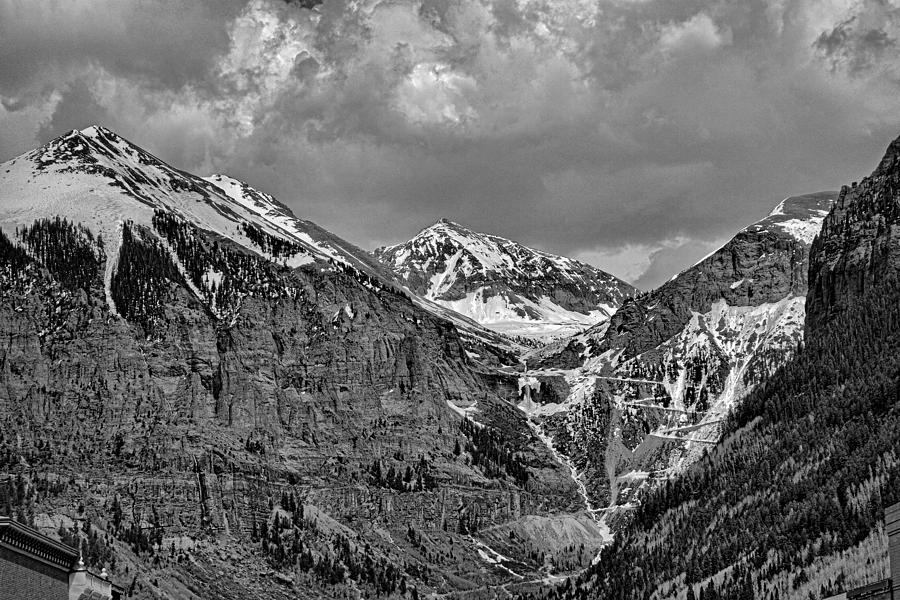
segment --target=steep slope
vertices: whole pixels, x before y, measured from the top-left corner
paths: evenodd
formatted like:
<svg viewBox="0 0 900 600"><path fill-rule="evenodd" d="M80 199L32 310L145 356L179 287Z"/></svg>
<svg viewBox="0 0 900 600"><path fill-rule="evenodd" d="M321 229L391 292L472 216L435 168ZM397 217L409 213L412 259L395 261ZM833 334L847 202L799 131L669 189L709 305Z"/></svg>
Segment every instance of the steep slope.
<svg viewBox="0 0 900 600"><path fill-rule="evenodd" d="M287 208L272 197L224 175L216 175L204 179L171 167L154 156L105 128L94 126L81 131L72 131L41 148L5 163L0 174L0 201L5 209L0 219L0 228L7 233L48 215L67 215L72 221L83 224L105 240L108 257L106 279L108 286L121 236L121 225L125 220L144 225L149 224L155 210L166 210L184 218L205 232L228 239L289 267L296 267L316 261L329 263L337 268L351 270L386 287L399 289L393 274L367 253L309 221L298 219ZM484 358L497 357L510 362L518 347L471 321L451 315L441 308L415 299L423 308L444 318L451 317L473 352ZM260 247L264 235L280 240L276 249ZM35 185L40 185L40 195L33 194ZM92 202L83 201L89 195Z"/></svg>
<svg viewBox="0 0 900 600"><path fill-rule="evenodd" d="M814 330L847 309L870 289L877 287L885 280L893 278L900 263L900 241L897 225L900 220L900 208L897 203L897 176L900 160L900 140L896 140L890 146L876 170L859 184L842 190L841 195L833 210L823 223L823 235L816 245L816 251L810 265L809 329Z"/></svg>
<svg viewBox="0 0 900 600"><path fill-rule="evenodd" d="M287 235L290 239L309 243L331 262L338 262L359 269L393 288L401 288L393 272L370 255L311 222L294 218L290 211L271 196L254 189L245 183L221 174L217 174L204 179L225 192L227 196L275 225L280 233ZM435 315L452 322L460 332L463 342L471 356L495 366L499 364L518 364L518 355L524 349L511 340L479 325L476 321L425 298L412 295L412 300L421 307Z"/></svg>
<svg viewBox="0 0 900 600"><path fill-rule="evenodd" d="M377 249L374 254L381 262L394 271L405 286L419 296L436 302L495 330L509 335L546 341L570 335L609 318L625 299L636 293L635 288L601 270L581 262L532 249L507 239L474 231L442 218L406 243Z"/></svg>
<svg viewBox="0 0 900 600"><path fill-rule="evenodd" d="M551 591L550 598L653 598L698 596L702 588L704 598L819 598L886 577L887 542L883 527L883 508L900 500L900 242L900 140L896 140L875 172L858 185L843 188L811 249L805 347L745 399L727 425L725 438L685 474L650 494L620 538L603 552L600 561L573 584Z"/></svg>
<svg viewBox="0 0 900 600"><path fill-rule="evenodd" d="M628 300L610 320L568 340L538 351L527 360L533 371L520 381L529 399L523 406L540 430L550 435L561 454L569 459L586 487L590 505L614 525L617 515L634 507L641 492L687 467L718 439L724 418L736 401L792 356L802 339L807 265L810 245L836 193L824 192L785 199L764 219L742 230L729 243L655 290Z"/></svg>
<svg viewBox="0 0 900 600"><path fill-rule="evenodd" d="M82 535L90 562L106 566L140 597L277 598L444 592L542 577L542 570L582 565L567 549L579 536L546 542L529 523L536 520L567 530L584 520L575 484L515 408L516 383L474 363L456 327L403 293L374 261L345 241L294 215L272 198L223 175L204 179L177 170L104 128L69 133L0 167L0 508L60 536ZM501 561L487 551L479 531L497 525L519 533Z"/></svg>

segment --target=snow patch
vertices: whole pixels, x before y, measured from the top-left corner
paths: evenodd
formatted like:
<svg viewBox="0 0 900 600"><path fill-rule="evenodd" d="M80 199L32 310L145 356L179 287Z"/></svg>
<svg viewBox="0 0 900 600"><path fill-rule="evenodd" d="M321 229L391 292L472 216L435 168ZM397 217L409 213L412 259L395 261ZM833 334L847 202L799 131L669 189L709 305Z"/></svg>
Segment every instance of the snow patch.
<svg viewBox="0 0 900 600"><path fill-rule="evenodd" d="M118 267L118 257L119 257L123 233L123 222L118 220L114 234L108 239L104 237L104 244L106 252L106 262L104 276L104 291L107 304L111 313L115 316L121 318L116 308L112 293L112 279Z"/></svg>
<svg viewBox="0 0 900 600"><path fill-rule="evenodd" d="M472 319L490 329L509 336L517 336L548 341L571 336L607 320L615 313L616 307L609 304L603 304L588 314L568 310L556 304L544 295L538 302L523 297L506 294L486 295L486 288L480 288L457 300L443 300L436 298L429 298L434 302ZM433 277L445 277L445 273Z"/></svg>
<svg viewBox="0 0 900 600"><path fill-rule="evenodd" d="M506 565L513 562L511 559L501 554L481 541L470 536L470 540L475 544L478 553L482 560L492 565L499 567L517 579L524 579L523 575L517 573Z"/></svg>
<svg viewBox="0 0 900 600"><path fill-rule="evenodd" d="M221 286L224 275L222 272L217 271L211 267L208 267L206 272L203 277L203 281L206 286L212 288L213 286L217 287Z"/></svg>
<svg viewBox="0 0 900 600"><path fill-rule="evenodd" d="M775 226L781 228L793 237L807 244L811 244L816 236L821 231L822 223L827 212L819 216L815 216L808 219L791 219L775 223Z"/></svg>
<svg viewBox="0 0 900 600"><path fill-rule="evenodd" d="M786 202L791 199L789 197L784 199L775 206L771 211L768 216L770 217L774 216L783 215Z"/></svg>
<svg viewBox="0 0 900 600"><path fill-rule="evenodd" d="M473 401L471 405L467 406L459 406L447 399L447 404L449 408L462 417L470 419L479 427L483 427L483 425L474 420L473 415L478 412L477 406L477 401Z"/></svg>

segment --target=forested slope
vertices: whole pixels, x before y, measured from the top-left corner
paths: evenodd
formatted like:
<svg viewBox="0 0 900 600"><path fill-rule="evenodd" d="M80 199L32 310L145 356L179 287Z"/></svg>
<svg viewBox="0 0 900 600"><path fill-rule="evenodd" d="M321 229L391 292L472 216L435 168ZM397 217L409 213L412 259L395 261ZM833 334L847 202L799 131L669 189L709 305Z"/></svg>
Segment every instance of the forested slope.
<svg viewBox="0 0 900 600"><path fill-rule="evenodd" d="M552 598L659 598L663 597L750 598L823 597L848 586L866 583L859 574L883 572L885 558L879 529L884 507L900 500L900 283L897 276L898 142L893 144L876 172L856 187L844 188L812 249L806 348L746 398L728 420L725 439L687 473L648 496L628 529L604 552L598 564L575 581L545 592Z"/></svg>

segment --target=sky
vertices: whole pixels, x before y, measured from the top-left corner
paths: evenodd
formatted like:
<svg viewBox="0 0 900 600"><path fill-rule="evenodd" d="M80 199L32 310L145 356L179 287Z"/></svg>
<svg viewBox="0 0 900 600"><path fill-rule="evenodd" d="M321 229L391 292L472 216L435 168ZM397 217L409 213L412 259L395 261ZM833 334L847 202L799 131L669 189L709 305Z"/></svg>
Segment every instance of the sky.
<svg viewBox="0 0 900 600"><path fill-rule="evenodd" d="M890 0L327 0L313 7L314 0L0 0L0 162L73 129L101 123L177 167L201 174L228 173L278 197L294 211L366 249L403 241L441 217L543 249L584 260L648 290L690 265L790 195L837 188L871 173L888 143L900 134L900 3Z"/></svg>

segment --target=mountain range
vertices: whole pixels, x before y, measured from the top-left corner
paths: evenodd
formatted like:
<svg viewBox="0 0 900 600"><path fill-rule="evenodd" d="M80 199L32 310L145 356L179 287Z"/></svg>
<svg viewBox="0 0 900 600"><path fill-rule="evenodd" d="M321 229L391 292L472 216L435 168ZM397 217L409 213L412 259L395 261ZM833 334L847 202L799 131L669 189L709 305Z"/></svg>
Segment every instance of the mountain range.
<svg viewBox="0 0 900 600"><path fill-rule="evenodd" d="M570 570L585 564L599 545L598 526L585 514L574 482L516 408L516 380L497 371L498 360L518 346L491 347L498 335L408 293L368 254L293 214L272 198L224 175L202 178L177 170L103 127L71 132L0 166L0 296L0 371L0 474L0 507L61 538L89 522L96 538L85 551L89 563L104 564L139 597L340 597L352 589L388 595L401 589L449 591L507 582L509 570L485 567L492 553L475 534L482 529L520 541L509 569L534 580L547 568Z"/></svg>
<svg viewBox="0 0 900 600"><path fill-rule="evenodd" d="M708 593L723 597L807 597L854 581L848 573L839 578L842 556L852 563L879 544L877 503L900 495L895 470L896 324L897 219L900 143L895 141L873 175L853 187L787 198L720 248L653 291L643 292L597 268L441 219L405 243L368 252L299 217L275 198L225 174L201 177L179 170L101 126L70 132L0 167L0 510L62 539L82 545L86 563L106 567L137 598L492 597L514 595L638 598ZM845 521L814 517L835 510Z"/></svg>

